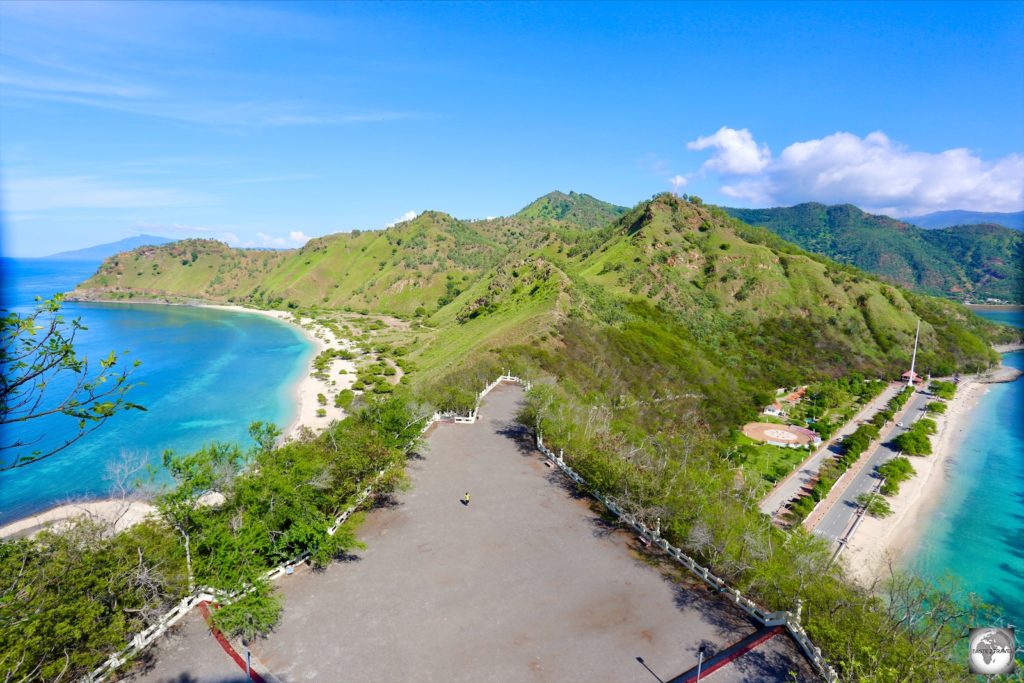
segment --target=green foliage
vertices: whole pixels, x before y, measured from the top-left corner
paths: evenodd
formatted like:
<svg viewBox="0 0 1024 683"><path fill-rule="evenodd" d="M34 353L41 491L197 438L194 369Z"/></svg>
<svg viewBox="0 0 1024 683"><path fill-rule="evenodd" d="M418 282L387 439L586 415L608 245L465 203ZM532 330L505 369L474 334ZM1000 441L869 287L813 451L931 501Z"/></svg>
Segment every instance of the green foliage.
<svg viewBox="0 0 1024 683"><path fill-rule="evenodd" d="M335 407L346 409L352 404L355 395L353 391L349 389L344 389L335 396L334 403Z"/></svg>
<svg viewBox="0 0 1024 683"><path fill-rule="evenodd" d="M589 229L601 227L609 223L627 211L625 207L616 206L599 200L589 195L571 192L567 195L556 190L536 200L516 214L518 218L568 223Z"/></svg>
<svg viewBox="0 0 1024 683"><path fill-rule="evenodd" d="M948 407L946 403L939 401L932 401L927 404L926 409L928 413L935 414L944 414L947 410Z"/></svg>
<svg viewBox="0 0 1024 683"><path fill-rule="evenodd" d="M883 496L876 493L861 493L856 499L857 504L865 508L866 513L872 517L883 518L890 516L893 511L890 505Z"/></svg>
<svg viewBox="0 0 1024 683"><path fill-rule="evenodd" d="M253 585L251 590L238 599L218 608L212 615L213 624L230 637L236 637L250 643L260 637L265 637L279 620L282 608L280 603L271 593L272 589L265 580Z"/></svg>
<svg viewBox="0 0 1024 683"><path fill-rule="evenodd" d="M0 432L0 471L26 466L57 454L87 434L100 427L119 411L146 409L140 405L128 401L126 395L135 386L128 381L140 362L129 363L113 351L90 368L89 359L78 355L74 346L76 334L85 328L78 318L68 321L61 315L62 294L44 302L38 298L34 310L24 315L4 309L0 313ZM16 435L17 426L43 418L61 416L76 427L56 440L45 436L26 442Z"/></svg>
<svg viewBox="0 0 1024 683"><path fill-rule="evenodd" d="M965 294L982 299L989 297L1018 302L1024 289L1024 233L1000 226L990 225L959 226L942 230L925 230L891 218L868 214L851 205L827 206L811 203L785 208L761 209L725 209L729 214L752 225L763 226L805 249L857 267L926 293L937 294L960 300Z"/></svg>
<svg viewBox="0 0 1024 683"><path fill-rule="evenodd" d="M932 453L932 446L929 435L936 433L936 424L932 419L924 418L915 422L910 429L897 437L893 441L893 445L901 451L910 455L928 455Z"/></svg>
<svg viewBox="0 0 1024 683"><path fill-rule="evenodd" d="M114 537L96 523L83 519L62 533L42 532L36 539L0 542L0 575L4 576L4 590L0 598L0 661L11 680L69 680L99 665L107 656L123 647L129 638L179 601L187 591L184 554L167 527L148 521Z"/></svg>
<svg viewBox="0 0 1024 683"><path fill-rule="evenodd" d="M878 474L885 479L881 489L881 493L888 496L896 495L898 493L900 484L914 476L915 470L907 457L896 457L879 466L877 469Z"/></svg>
<svg viewBox="0 0 1024 683"><path fill-rule="evenodd" d="M951 400L955 394L956 388L956 384L950 382L934 380L929 384L929 391L941 399Z"/></svg>

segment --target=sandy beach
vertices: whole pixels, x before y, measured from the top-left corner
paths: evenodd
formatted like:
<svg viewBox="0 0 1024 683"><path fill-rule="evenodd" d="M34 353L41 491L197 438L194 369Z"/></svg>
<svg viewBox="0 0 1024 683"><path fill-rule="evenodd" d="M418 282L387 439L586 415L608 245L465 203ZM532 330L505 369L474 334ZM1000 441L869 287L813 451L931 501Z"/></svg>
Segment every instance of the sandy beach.
<svg viewBox="0 0 1024 683"><path fill-rule="evenodd" d="M143 501L123 500L102 500L63 504L45 512L15 521L0 527L0 538L13 538L30 536L46 528L53 527L59 528L61 523L69 519L84 516L111 527L111 533L120 532L142 521L156 510L153 506Z"/></svg>
<svg viewBox="0 0 1024 683"><path fill-rule="evenodd" d="M228 311L264 315L298 327L309 341L314 345L315 351L308 362L306 371L295 387L294 394L297 407L294 418L284 431L283 435L286 440L296 438L305 427L316 433L323 430L331 421L343 419L346 415L344 409L334 406L334 397L343 390L351 388L356 379L356 368L354 360L333 359L327 368L325 380L313 376L313 361L318 354L329 349L355 350L355 345L348 339L336 338L332 331L308 318L301 318L297 323L294 315L283 311L255 309L234 305L201 304L202 307ZM322 394L328 399L326 405L320 405L317 397ZM317 413L323 407L325 415L320 417Z"/></svg>
<svg viewBox="0 0 1024 683"><path fill-rule="evenodd" d="M286 440L297 438L306 428L315 433L323 430L332 421L346 417L344 409L334 406L334 396L343 390L350 388L356 379L355 360L334 359L327 369L325 380L313 376L313 358L326 349L356 349L350 340L336 338L331 331L308 318L303 318L297 322L292 314L282 311L263 310L231 305L203 304L171 304L164 305L190 305L228 311L264 315L297 327L314 346L315 352L311 355L303 374L296 383L293 392L297 407L294 417L281 436ZM0 538L12 538L29 536L72 518L86 516L111 526L115 534L140 522L156 510L153 506L143 501L107 500L75 502L57 506L39 514L20 519L0 527ZM319 405L318 394L322 394L328 399L325 406ZM325 410L324 417L316 413L321 407Z"/></svg>
<svg viewBox="0 0 1024 683"><path fill-rule="evenodd" d="M889 563L898 564L903 553L913 547L919 535L927 525L928 517L940 502L948 477L948 470L956 464L951 457L980 399L988 390L987 384L972 378L963 381L944 415L934 415L938 430L933 439L933 454L929 456L911 456L910 460L916 471L916 475L901 485L899 494L888 499L894 514L882 520L866 515L841 557L851 577L863 585L868 585L877 578L886 574Z"/></svg>

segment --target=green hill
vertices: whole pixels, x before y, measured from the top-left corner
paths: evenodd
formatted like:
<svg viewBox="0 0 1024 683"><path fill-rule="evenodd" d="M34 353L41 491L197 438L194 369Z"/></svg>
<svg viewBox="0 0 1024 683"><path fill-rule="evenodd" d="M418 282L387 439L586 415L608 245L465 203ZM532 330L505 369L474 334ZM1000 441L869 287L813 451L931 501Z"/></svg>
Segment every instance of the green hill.
<svg viewBox="0 0 1024 683"><path fill-rule="evenodd" d="M915 326L922 321L918 372L938 374L982 369L999 360L990 343L1020 338L1020 332L983 321L959 304L906 290L793 245L767 229L753 227L697 200L660 194L604 224L534 216L465 222L434 211L383 231L323 237L289 252L253 252L202 240L142 249L111 258L74 293L88 298L154 296L242 302L296 309L352 334L403 368L402 380L422 402L444 409L472 407L482 385L504 370L537 380L522 415L596 487L653 526L731 583L775 610L804 602L807 631L849 680L884 665L895 680L953 680L963 666L923 651L889 619L879 598L847 583L825 544L810 534L782 531L769 524L756 506L766 482L736 457L735 431L775 395L775 388L829 377L892 376L908 368ZM405 321L372 320L346 310L401 314ZM388 394L396 390L389 383L370 383Z"/></svg>
<svg viewBox="0 0 1024 683"><path fill-rule="evenodd" d="M589 195L571 192L567 195L558 191L554 191L536 200L518 212L515 217L521 219L563 222L584 228L595 228L604 226L628 211L626 207L618 206L599 200Z"/></svg>
<svg viewBox="0 0 1024 683"><path fill-rule="evenodd" d="M316 238L299 249L280 251L234 249L214 240L185 240L160 248L145 247L111 257L74 293L81 298L146 298L190 299L291 308L318 306L411 315L419 308L432 310L445 303L480 273L495 265L506 249L447 214L430 211L383 231L342 233Z"/></svg>
<svg viewBox="0 0 1024 683"><path fill-rule="evenodd" d="M881 276L889 281L927 293L957 299L984 300L990 298L1013 302L1024 302L1024 233L992 224L951 227L940 230L928 230L884 216L870 215L851 205L828 206L808 203L786 208L756 209L724 209L731 215L750 224L764 227L808 250Z"/></svg>

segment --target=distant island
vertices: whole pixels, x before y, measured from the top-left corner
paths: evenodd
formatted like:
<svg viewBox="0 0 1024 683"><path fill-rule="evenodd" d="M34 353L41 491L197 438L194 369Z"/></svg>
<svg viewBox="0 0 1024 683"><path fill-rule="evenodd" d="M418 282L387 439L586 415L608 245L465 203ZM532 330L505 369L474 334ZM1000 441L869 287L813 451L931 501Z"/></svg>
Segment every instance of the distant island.
<svg viewBox="0 0 1024 683"><path fill-rule="evenodd" d="M175 240L163 237L143 234L108 243L93 246L76 250L64 251L49 255L45 258L55 260L82 261L100 261L121 252L130 251L141 246L158 246L170 243Z"/></svg>

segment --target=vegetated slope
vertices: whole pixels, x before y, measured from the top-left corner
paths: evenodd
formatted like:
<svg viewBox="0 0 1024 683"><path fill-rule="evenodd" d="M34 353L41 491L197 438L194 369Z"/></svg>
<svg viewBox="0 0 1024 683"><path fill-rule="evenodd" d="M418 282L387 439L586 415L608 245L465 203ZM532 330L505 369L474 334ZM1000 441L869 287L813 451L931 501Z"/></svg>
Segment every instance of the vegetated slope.
<svg viewBox="0 0 1024 683"><path fill-rule="evenodd" d="M115 254L147 245L157 246L169 243L174 240L163 237L148 235L138 235L113 242L80 249L55 253L45 258L57 260L92 261L99 261Z"/></svg>
<svg viewBox="0 0 1024 683"><path fill-rule="evenodd" d="M290 308L318 306L410 315L420 308L431 310L446 303L464 287L463 282L475 279L480 273L494 265L505 252L505 248L447 214L430 211L384 231L342 233L313 239L299 249L276 252L235 249L214 240L186 240L160 248L143 248L109 258L95 275L77 288L73 295L84 298L184 298Z"/></svg>
<svg viewBox="0 0 1024 683"><path fill-rule="evenodd" d="M853 269L804 252L769 232L736 222L720 211L663 195L644 203L601 232L602 241L581 253L548 254L564 275L563 319L547 361L554 370L579 353L580 362L606 365L607 374L598 385L619 385L611 394L686 394L724 430L736 425L766 403L774 388L818 377L836 376L855 370L878 376L891 376L908 368L917 318L924 319L919 366L940 375L959 369L983 367L997 358L988 348L989 326L961 306L901 291ZM545 344L536 344L522 351L527 357L545 356ZM501 316L500 306L485 309L475 317Z"/></svg>
<svg viewBox="0 0 1024 683"><path fill-rule="evenodd" d="M627 207L618 206L597 199L589 195L571 192L567 195L557 190L539 198L515 214L516 219L555 221L569 223L585 228L594 228L606 225L628 211Z"/></svg>
<svg viewBox="0 0 1024 683"><path fill-rule="evenodd" d="M279 254L250 253L219 246L206 255L158 250L160 275L133 275L146 258L136 253L111 259L97 277L111 278L108 284L81 290L127 294L131 276L168 292L200 293L212 287L211 269L226 279L238 270L244 274L229 287L266 305L287 292L301 308L351 306L383 313L427 301L431 308L406 330L377 338L400 352L419 397L441 408L471 407L482 384L504 369L538 380L524 417L595 486L652 525L660 518L663 534L745 592L773 609L790 608L801 598L808 631L849 681L884 667L891 680L956 681L963 667L928 649L931 637L916 639L887 616L877 598L845 582L825 543L799 531L787 534L768 524L755 505L761 478L747 476L728 452L732 431L767 402L777 386L860 370L885 377L907 369L917 319L923 320L918 370L937 374L982 368L998 359L988 344L1020 333L985 322L958 304L909 292L792 245L770 231L747 225L695 200L663 195L642 203L605 227L532 226L507 246L444 214L433 214L382 232L324 238L296 251ZM401 268L406 277L420 257L422 273L444 262L451 270L421 276L441 287L412 299L365 284L385 271ZM341 285L325 305L317 297ZM457 240L468 249L463 255L450 251ZM923 594L910 605L934 602Z"/></svg>
<svg viewBox="0 0 1024 683"><path fill-rule="evenodd" d="M939 231L923 229L902 221L866 213L851 205L828 206L808 203L786 208L756 209L725 209L729 214L749 224L766 227L782 237L806 249L876 274L896 283L927 293L959 299L979 299L994 298L1015 302L1024 301L1024 234L998 225L958 226Z"/></svg>
<svg viewBox="0 0 1024 683"><path fill-rule="evenodd" d="M929 213L922 215L904 217L905 221L926 229L938 229L961 225L987 223L995 224L1016 230L1024 230L1024 211L1002 213L998 212L984 212L960 210L953 210Z"/></svg>

